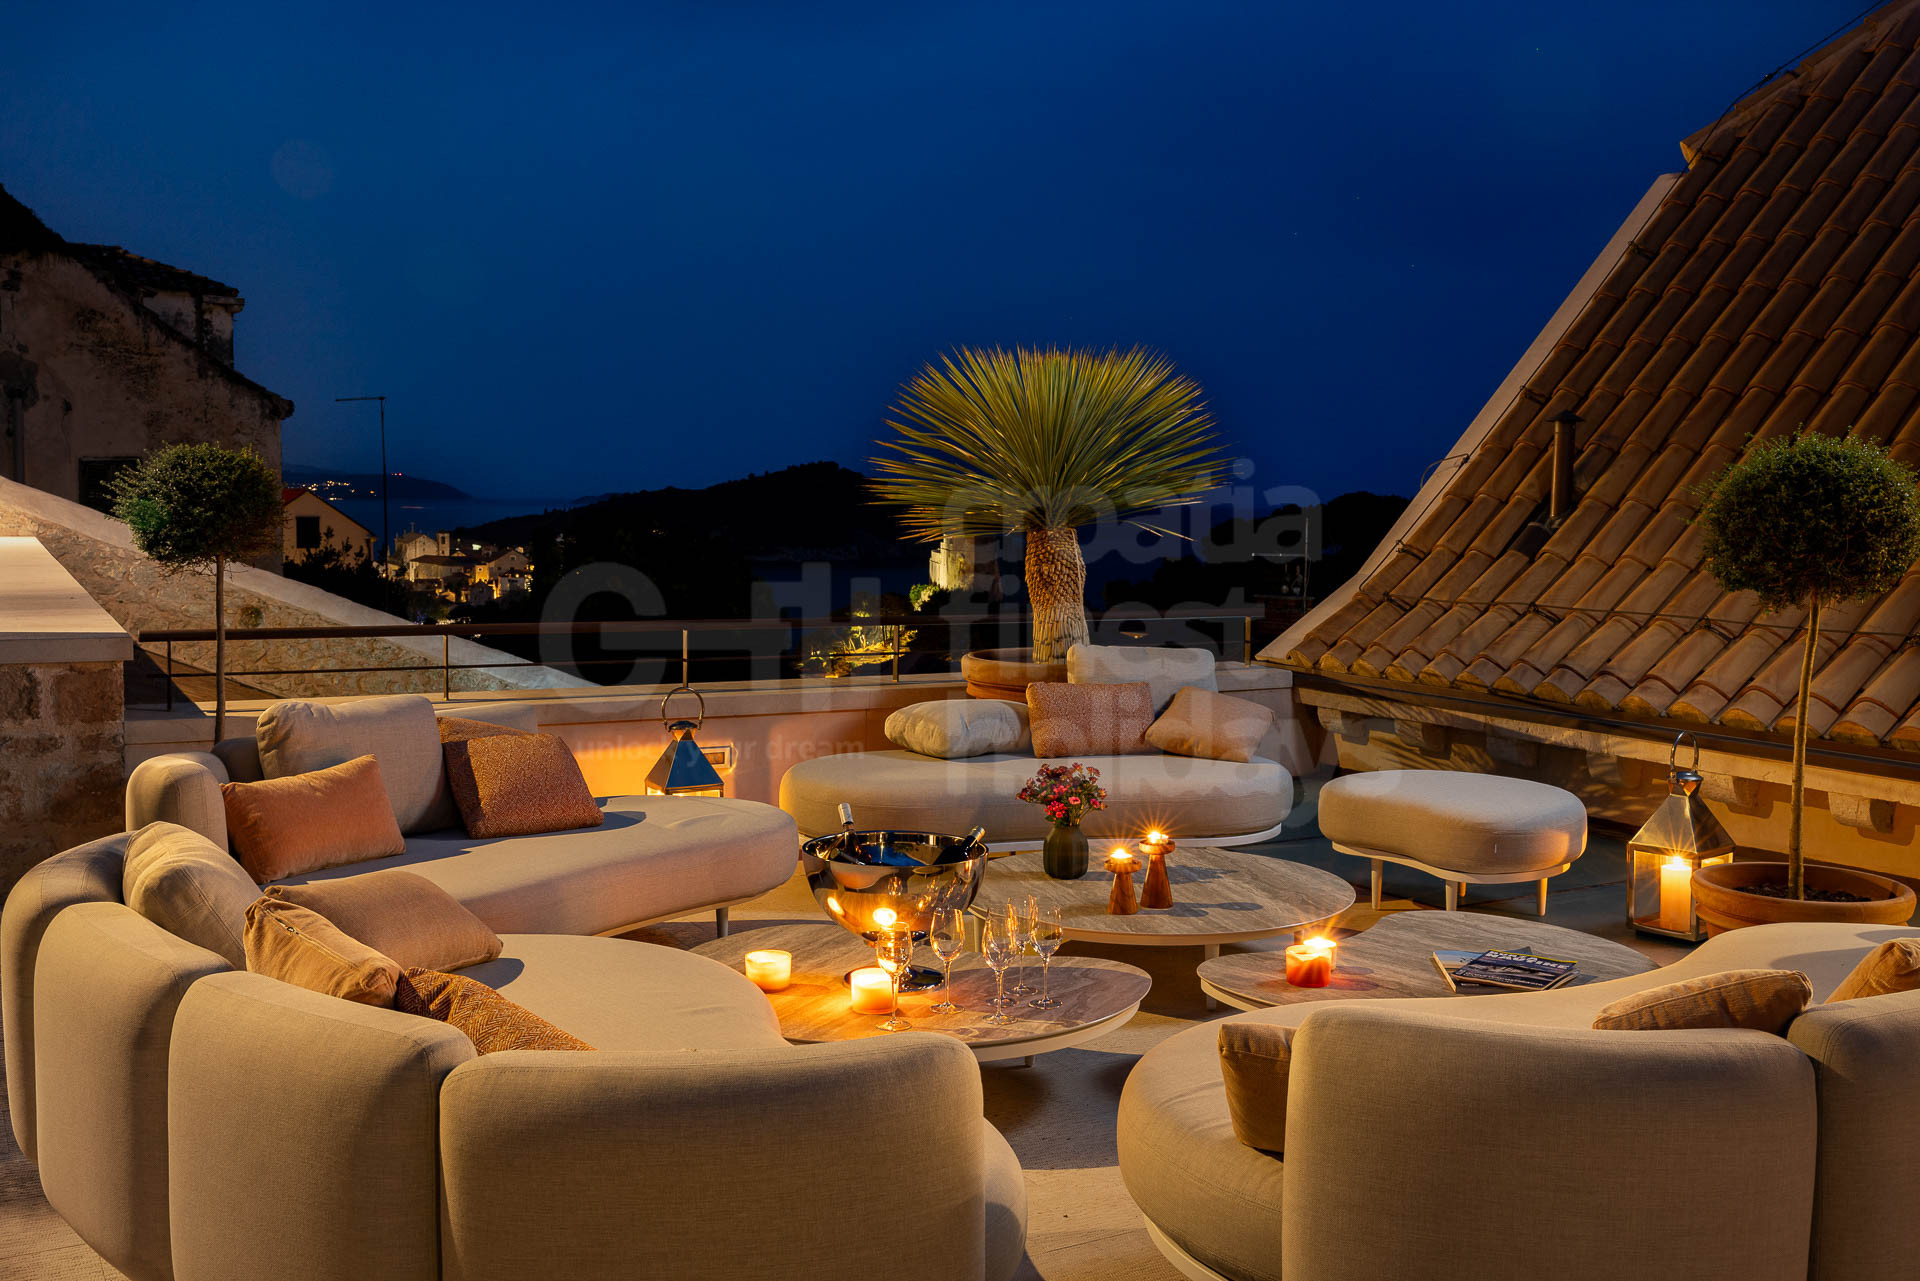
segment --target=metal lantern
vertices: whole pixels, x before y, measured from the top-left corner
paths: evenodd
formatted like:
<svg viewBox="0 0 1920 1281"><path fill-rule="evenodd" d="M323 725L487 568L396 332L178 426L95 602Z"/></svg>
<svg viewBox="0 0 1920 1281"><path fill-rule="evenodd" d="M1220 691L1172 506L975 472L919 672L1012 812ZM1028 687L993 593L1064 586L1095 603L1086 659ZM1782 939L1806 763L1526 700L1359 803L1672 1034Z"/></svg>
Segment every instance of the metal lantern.
<svg viewBox="0 0 1920 1281"><path fill-rule="evenodd" d="M704 720L704 698L689 685L684 684L664 694L661 704L661 720L666 721L668 703L674 695L682 692L691 693L700 704L696 720L677 720L666 723L672 740L646 777L645 792L652 795L724 796L724 782L693 736Z"/></svg>
<svg viewBox="0 0 1920 1281"><path fill-rule="evenodd" d="M1705 939L1695 908L1692 876L1699 867L1732 861L1736 844L1698 794L1702 776L1698 773L1699 747L1685 731L1676 737L1670 759L1669 793L1642 828L1628 841L1629 861L1627 914L1629 923L1638 931L1695 942ZM1693 743L1693 765L1683 769L1676 764L1682 742Z"/></svg>

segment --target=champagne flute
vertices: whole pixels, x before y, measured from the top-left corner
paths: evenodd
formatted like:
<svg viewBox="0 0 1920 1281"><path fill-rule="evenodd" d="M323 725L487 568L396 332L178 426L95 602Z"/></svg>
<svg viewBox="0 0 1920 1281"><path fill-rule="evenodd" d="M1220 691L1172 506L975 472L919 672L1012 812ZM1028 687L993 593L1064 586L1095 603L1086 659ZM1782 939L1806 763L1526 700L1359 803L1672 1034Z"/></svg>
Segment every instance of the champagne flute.
<svg viewBox="0 0 1920 1281"><path fill-rule="evenodd" d="M950 985L952 964L964 948L967 917L966 910L958 908L941 908L933 914L929 930L929 940L935 955L942 961L942 1000L928 1008L931 1013L953 1013L961 1010L951 999Z"/></svg>
<svg viewBox="0 0 1920 1281"><path fill-rule="evenodd" d="M1008 921L1004 916L993 916L983 924L982 950L996 977L997 994L993 1001L994 1012L985 1018L985 1024L1003 1025L1013 1022L1004 1007L1014 1002L1005 992L1005 973L1017 953L1017 944Z"/></svg>
<svg viewBox="0 0 1920 1281"><path fill-rule="evenodd" d="M880 1024L882 1030L893 1032L910 1029L911 1024L899 1014L899 988L907 973L913 950L912 932L906 929L889 929L880 939L878 950L880 965L889 974L892 999L892 1009L889 1018Z"/></svg>
<svg viewBox="0 0 1920 1281"><path fill-rule="evenodd" d="M1026 901L1024 914L1017 904L1009 899L1006 909L1009 925L1016 943L1020 964L1015 973L1015 981L1008 989L1008 994L1015 997L1032 995L1038 990L1024 979L1024 957L1032 942L1032 923L1037 907L1037 897L1028 895Z"/></svg>
<svg viewBox="0 0 1920 1281"><path fill-rule="evenodd" d="M1042 995L1029 1002L1030 1006L1040 1009L1051 1009L1060 1006L1060 1000L1049 996L1050 961L1063 942L1063 932L1060 909L1056 904L1039 908L1032 930L1033 947L1043 960Z"/></svg>

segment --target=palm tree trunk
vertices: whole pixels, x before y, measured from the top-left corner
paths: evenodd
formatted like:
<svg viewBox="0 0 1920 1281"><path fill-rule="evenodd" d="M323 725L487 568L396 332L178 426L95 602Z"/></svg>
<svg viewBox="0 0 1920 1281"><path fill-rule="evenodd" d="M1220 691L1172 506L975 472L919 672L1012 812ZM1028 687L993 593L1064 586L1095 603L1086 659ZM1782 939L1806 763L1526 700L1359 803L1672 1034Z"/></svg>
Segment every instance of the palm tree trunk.
<svg viewBox="0 0 1920 1281"><path fill-rule="evenodd" d="M216 704L213 738L216 743L224 738L224 725L226 706L225 667L224 577L225 557L215 556L215 700Z"/></svg>
<svg viewBox="0 0 1920 1281"><path fill-rule="evenodd" d="M1809 596L1806 624L1806 637L1799 686L1793 745L1791 814L1788 856L1788 895L1795 899L1805 899L1803 835L1806 748L1807 744L1810 694L1820 623L1821 603L1818 593Z"/></svg>
<svg viewBox="0 0 1920 1281"><path fill-rule="evenodd" d="M1063 661L1070 646L1089 640L1084 600L1086 569L1074 528L1050 528L1030 531L1026 534L1025 575L1032 619L1033 661L1039 663Z"/></svg>

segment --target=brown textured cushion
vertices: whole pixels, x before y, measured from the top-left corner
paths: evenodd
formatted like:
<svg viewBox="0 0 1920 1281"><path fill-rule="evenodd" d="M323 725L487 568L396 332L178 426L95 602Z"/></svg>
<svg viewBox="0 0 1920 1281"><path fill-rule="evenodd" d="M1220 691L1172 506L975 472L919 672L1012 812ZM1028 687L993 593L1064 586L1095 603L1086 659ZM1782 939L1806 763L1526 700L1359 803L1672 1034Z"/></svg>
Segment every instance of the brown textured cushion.
<svg viewBox="0 0 1920 1281"><path fill-rule="evenodd" d="M1146 682L1087 684L1036 682L1026 688L1034 755L1042 758L1109 755L1146 754L1154 750L1144 737L1154 718L1150 687Z"/></svg>
<svg viewBox="0 0 1920 1281"><path fill-rule="evenodd" d="M513 1002L494 989L468 977L415 968L407 971L397 985L394 1004L400 1011L443 1021L467 1034L479 1055L508 1050L556 1050L589 1051L595 1048Z"/></svg>
<svg viewBox="0 0 1920 1281"><path fill-rule="evenodd" d="M1262 704L1187 685L1178 690L1165 712L1156 719L1146 733L1147 743L1163 752L1183 756L1249 763L1273 720L1273 711Z"/></svg>
<svg viewBox="0 0 1920 1281"><path fill-rule="evenodd" d="M400 967L450 971L491 960L500 955L503 943L485 923L445 890L416 874L400 869L387 869L299 886L272 886L264 894L314 911L350 936L388 956Z"/></svg>
<svg viewBox="0 0 1920 1281"><path fill-rule="evenodd" d="M1830 1002L1865 998L1920 989L1920 938L1904 938L1887 941L1869 952L1828 998Z"/></svg>
<svg viewBox="0 0 1920 1281"><path fill-rule="evenodd" d="M445 743L447 777L467 832L474 837L514 836L597 826L605 819L587 787L575 758L566 744L553 734L478 737Z"/></svg>
<svg viewBox="0 0 1920 1281"><path fill-rule="evenodd" d="M1283 1152L1292 1036L1295 1029L1264 1024L1227 1022L1221 1025L1218 1044L1230 1118L1236 1138L1246 1146L1278 1154Z"/></svg>
<svg viewBox="0 0 1920 1281"><path fill-rule="evenodd" d="M369 754L322 770L253 782L220 785L234 854L255 881L263 883L304 872L403 853L405 846L375 758Z"/></svg>
<svg viewBox="0 0 1920 1281"><path fill-rule="evenodd" d="M438 720L439 733L443 748L446 743L488 737L526 737L528 732L509 726L465 717L441 716Z"/></svg>
<svg viewBox="0 0 1920 1281"><path fill-rule="evenodd" d="M1676 982L1621 998L1600 1009L1593 1025L1598 1030L1677 1030L1723 1028L1745 1028L1781 1035L1805 1007L1812 994L1809 978L1800 971L1751 969L1727 971Z"/></svg>
<svg viewBox="0 0 1920 1281"><path fill-rule="evenodd" d="M247 970L328 995L373 1006L391 1006L401 970L391 959L344 933L316 912L263 895L246 911L245 952Z"/></svg>

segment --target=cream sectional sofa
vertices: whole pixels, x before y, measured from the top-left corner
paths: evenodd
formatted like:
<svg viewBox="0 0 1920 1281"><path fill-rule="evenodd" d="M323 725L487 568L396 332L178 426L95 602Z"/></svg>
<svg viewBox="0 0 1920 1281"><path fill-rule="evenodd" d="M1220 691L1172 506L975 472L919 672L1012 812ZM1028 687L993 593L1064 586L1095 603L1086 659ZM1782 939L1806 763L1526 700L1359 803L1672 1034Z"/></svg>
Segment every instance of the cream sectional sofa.
<svg viewBox="0 0 1920 1281"><path fill-rule="evenodd" d="M621 822L583 831L479 843L448 833L408 838L406 854L314 875L403 866L445 887L502 935L502 956L464 971L598 1048L594 1053L510 1052L478 1057L464 1034L432 1020L341 1001L233 968L126 906L121 890L130 832L61 852L27 872L0 911L0 1000L11 1123L53 1206L88 1244L133 1281L216 1281L275 1273L327 1281L506 1281L529 1277L835 1278L878 1274L899 1264L900 1233L910 1231L917 1276L1005 1281L1024 1257L1025 1197L1018 1161L982 1115L979 1065L962 1044L928 1032L801 1048L785 1043L764 994L728 967L672 948L593 934L767 888L790 873L797 849L790 819L759 803L650 797L607 802ZM159 762L129 791L129 811L214 826L220 773L247 770L245 745L224 744L220 755ZM832 1213L835 1190L867 1195L884 1153L912 1162L912 1222L880 1232Z"/></svg>
<svg viewBox="0 0 1920 1281"><path fill-rule="evenodd" d="M1234 1020L1296 1026L1286 1106L1286 1152L1276 1157L1239 1144L1229 1122L1213 1022L1169 1038L1140 1059L1120 1103L1118 1146L1124 1180L1156 1240L1187 1276L1256 1281L1373 1281L1377 1278L1589 1281L1636 1276L1718 1281L1843 1281L1914 1274L1916 1254L1904 1210L1920 1192L1920 992L1811 1007L1782 1038L1755 1031L1620 1032L1591 1030L1594 1016L1609 1000L1677 980L1737 968L1799 968L1823 999L1878 942L1916 934L1904 927L1783 923L1719 935L1679 962L1648 974L1542 994L1314 1003L1233 1016Z"/></svg>

